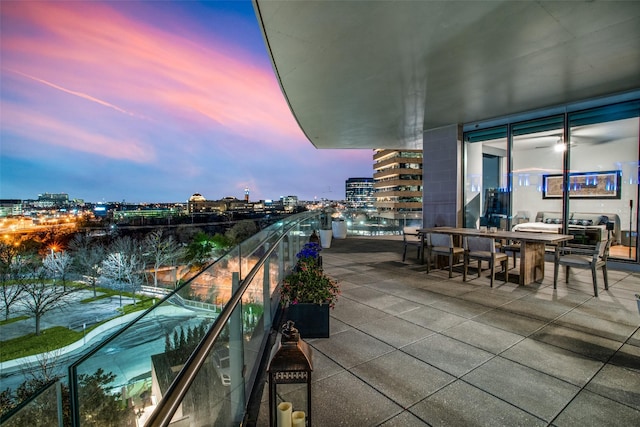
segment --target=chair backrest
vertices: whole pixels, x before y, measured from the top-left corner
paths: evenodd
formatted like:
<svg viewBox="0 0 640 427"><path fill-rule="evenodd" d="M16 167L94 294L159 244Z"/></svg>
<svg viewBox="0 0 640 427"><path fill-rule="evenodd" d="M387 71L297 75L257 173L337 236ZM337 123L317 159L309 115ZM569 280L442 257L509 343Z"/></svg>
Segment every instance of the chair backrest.
<svg viewBox="0 0 640 427"><path fill-rule="evenodd" d="M473 252L478 251L488 252L495 253L495 240L492 238L486 237L466 236L464 240L464 246L465 250Z"/></svg>
<svg viewBox="0 0 640 427"><path fill-rule="evenodd" d="M610 244L611 246L611 240L601 240L597 242L595 252L596 250L596 256L595 260L600 259L601 259L606 262L609 254Z"/></svg>
<svg viewBox="0 0 640 427"><path fill-rule="evenodd" d="M407 243L408 240L415 241L420 239L420 235L417 227L403 227L403 234L402 232L404 242Z"/></svg>
<svg viewBox="0 0 640 427"><path fill-rule="evenodd" d="M453 248L453 236L448 234L430 233L428 236L428 241L430 246L435 246Z"/></svg>
<svg viewBox="0 0 640 427"><path fill-rule="evenodd" d="M403 234L408 235L418 235L418 228L416 227L403 227Z"/></svg>

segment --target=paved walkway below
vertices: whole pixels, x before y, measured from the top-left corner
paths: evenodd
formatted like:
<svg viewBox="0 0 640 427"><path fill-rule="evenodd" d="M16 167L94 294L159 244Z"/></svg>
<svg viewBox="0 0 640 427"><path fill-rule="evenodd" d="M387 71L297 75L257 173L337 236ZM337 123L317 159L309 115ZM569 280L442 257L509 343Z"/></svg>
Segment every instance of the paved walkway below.
<svg viewBox="0 0 640 427"><path fill-rule="evenodd" d="M48 312L42 316L40 328L44 330L56 326L61 326L81 332L84 324L87 328L96 324L121 315L117 308L134 303L132 298L115 296L99 299L86 303L80 302L93 297L93 290L81 290L69 295L68 303ZM35 318L30 318L10 323L0 326L0 340L4 341L26 335L35 332ZM12 307L13 310L19 307Z"/></svg>

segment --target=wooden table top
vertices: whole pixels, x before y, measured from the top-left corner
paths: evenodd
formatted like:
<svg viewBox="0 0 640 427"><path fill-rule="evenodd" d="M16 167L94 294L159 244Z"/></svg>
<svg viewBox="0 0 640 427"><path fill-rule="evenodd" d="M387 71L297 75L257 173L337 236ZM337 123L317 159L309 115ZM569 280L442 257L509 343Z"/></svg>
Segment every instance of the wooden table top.
<svg viewBox="0 0 640 427"><path fill-rule="evenodd" d="M575 236L555 233L537 232L505 231L501 231L490 232L489 230L483 231L477 229L450 227L435 227L429 228L418 229L419 232L424 234L429 233L452 234L466 236L491 237L497 239L507 239L511 240L535 242L549 244L557 244L566 241L572 240Z"/></svg>

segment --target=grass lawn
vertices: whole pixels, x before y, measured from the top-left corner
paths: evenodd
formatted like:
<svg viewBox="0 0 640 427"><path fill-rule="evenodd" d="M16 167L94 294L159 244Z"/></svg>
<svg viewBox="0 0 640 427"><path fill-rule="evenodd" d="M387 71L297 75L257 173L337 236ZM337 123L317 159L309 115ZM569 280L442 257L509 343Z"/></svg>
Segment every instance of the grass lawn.
<svg viewBox="0 0 640 427"><path fill-rule="evenodd" d="M12 323L22 320L28 319L30 317L25 315L24 315L13 318L11 318L1 321L0 322L0 326L6 325Z"/></svg>
<svg viewBox="0 0 640 427"><path fill-rule="evenodd" d="M83 331L75 331L61 326L58 326L42 330L39 336L32 333L16 338L4 341L0 341L0 362L6 361L47 352L69 345L83 338ZM153 305L154 298L145 298L134 305L130 304L119 309L123 315L138 311L146 310ZM20 320L28 319L30 316L19 316L0 323L0 326ZM105 320L86 329L85 333L87 333L108 320Z"/></svg>
<svg viewBox="0 0 640 427"><path fill-rule="evenodd" d="M20 337L1 342L2 347L2 351L0 355L0 362L42 353L54 350L70 344L82 338L83 332L76 332L64 327L58 326L41 331L39 337L32 333Z"/></svg>

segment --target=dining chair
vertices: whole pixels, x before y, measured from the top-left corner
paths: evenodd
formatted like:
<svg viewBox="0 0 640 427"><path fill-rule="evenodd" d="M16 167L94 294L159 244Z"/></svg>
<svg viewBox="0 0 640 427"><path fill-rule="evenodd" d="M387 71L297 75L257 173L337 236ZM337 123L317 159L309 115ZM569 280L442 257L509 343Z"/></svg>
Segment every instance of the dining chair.
<svg viewBox="0 0 640 427"><path fill-rule="evenodd" d="M454 243L453 236L449 234L433 233L429 233L427 236L427 273L429 273L431 261L433 255L442 255L448 257L449 277L450 279L452 276L452 270L454 258L459 255L463 255L464 251L462 247L455 246Z"/></svg>
<svg viewBox="0 0 640 427"><path fill-rule="evenodd" d="M521 251L521 243L512 241L512 242L504 244L500 247L500 250L508 255L511 254L513 258L513 265L514 269L516 266L516 262L517 256Z"/></svg>
<svg viewBox="0 0 640 427"><path fill-rule="evenodd" d="M486 260L489 262L489 266L491 273L490 286L493 287L495 276L495 267L497 263L501 263L505 277L505 282L508 282L508 266L509 256L505 253L497 251L494 238L486 237L466 236L464 240L464 258L463 281L466 281L468 267L472 259L477 260L478 266L478 278L481 274L482 268L482 261Z"/></svg>
<svg viewBox="0 0 640 427"><path fill-rule="evenodd" d="M403 227L402 234L403 238L404 246L402 261L405 262L408 247L417 247L417 256L420 260L422 256L423 244L421 236L416 227Z"/></svg>
<svg viewBox="0 0 640 427"><path fill-rule="evenodd" d="M604 278L605 290L608 290L607 260L611 243L611 240L601 240L596 243L594 248L586 248L582 247L578 248L569 246L557 246L554 258L554 289L557 288L558 271L560 266L565 266L565 283L568 283L570 267L585 269L590 269L592 273L592 277L594 292L594 296L598 298L597 271L598 267L602 269Z"/></svg>

